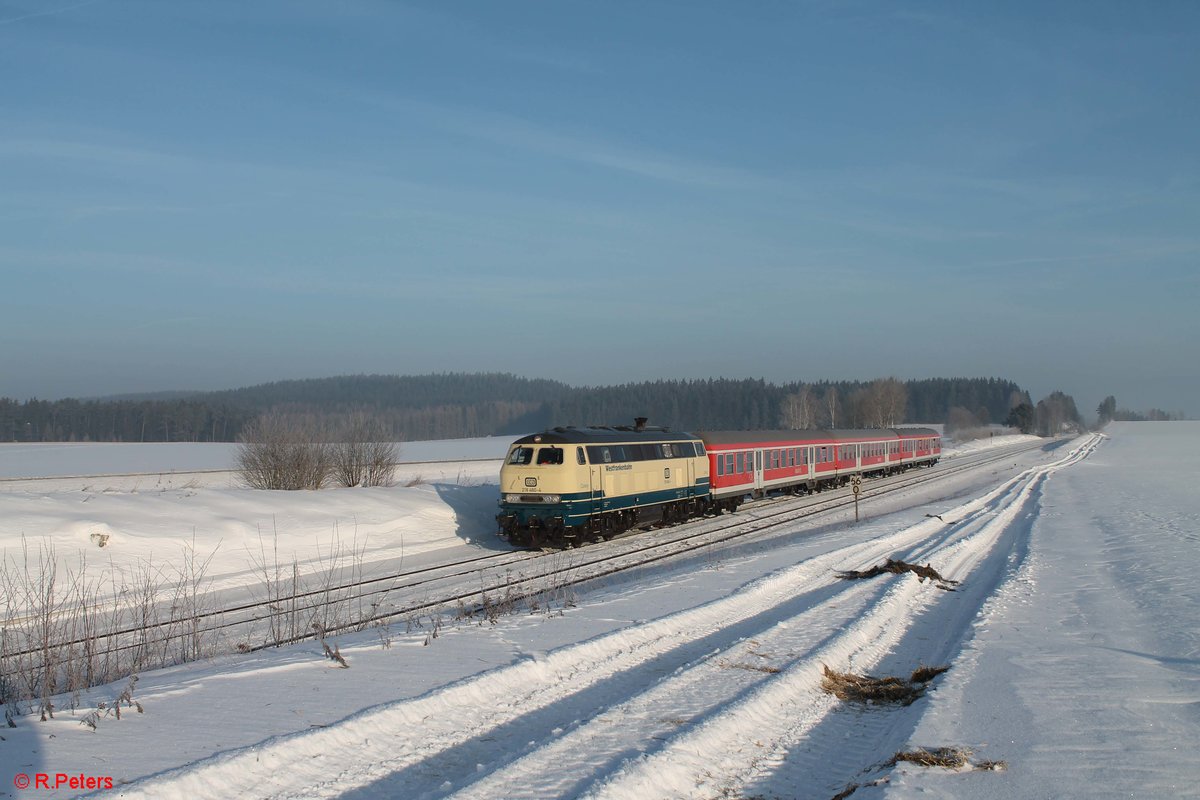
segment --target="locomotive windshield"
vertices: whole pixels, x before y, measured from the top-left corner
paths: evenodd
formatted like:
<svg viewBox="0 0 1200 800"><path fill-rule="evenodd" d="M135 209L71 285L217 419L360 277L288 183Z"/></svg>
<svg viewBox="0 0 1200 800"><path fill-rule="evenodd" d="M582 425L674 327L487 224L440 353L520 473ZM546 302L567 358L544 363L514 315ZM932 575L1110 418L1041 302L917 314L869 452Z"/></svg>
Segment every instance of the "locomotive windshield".
<svg viewBox="0 0 1200 800"><path fill-rule="evenodd" d="M534 450L530 447L514 447L509 456L507 463L515 465L527 465L532 463Z"/></svg>
<svg viewBox="0 0 1200 800"><path fill-rule="evenodd" d="M549 447L544 447L539 450L537 458L537 464L542 465L561 465L563 462L563 450L559 448Z"/></svg>

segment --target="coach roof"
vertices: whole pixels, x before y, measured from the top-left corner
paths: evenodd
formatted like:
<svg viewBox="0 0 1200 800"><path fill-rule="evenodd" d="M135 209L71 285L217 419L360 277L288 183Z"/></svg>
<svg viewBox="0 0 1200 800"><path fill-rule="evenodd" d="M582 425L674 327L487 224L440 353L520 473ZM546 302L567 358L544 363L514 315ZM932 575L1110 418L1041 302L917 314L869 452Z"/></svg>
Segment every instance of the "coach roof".
<svg viewBox="0 0 1200 800"><path fill-rule="evenodd" d="M926 428L902 428L898 429L837 429L833 430L815 429L780 430L712 431L702 431L697 434L704 442L715 445L732 444L759 444L765 446L780 446L786 442L850 442L891 440L900 438L935 437L940 435L936 431Z"/></svg>

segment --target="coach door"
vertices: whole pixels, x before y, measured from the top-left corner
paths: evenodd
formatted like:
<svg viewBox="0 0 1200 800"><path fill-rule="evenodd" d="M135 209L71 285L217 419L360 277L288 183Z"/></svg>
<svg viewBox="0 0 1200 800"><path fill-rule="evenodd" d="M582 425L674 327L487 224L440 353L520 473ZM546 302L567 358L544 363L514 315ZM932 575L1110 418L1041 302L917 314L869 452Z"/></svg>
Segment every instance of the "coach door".
<svg viewBox="0 0 1200 800"><path fill-rule="evenodd" d="M760 490L764 487L763 468L763 450L754 450L754 490Z"/></svg>

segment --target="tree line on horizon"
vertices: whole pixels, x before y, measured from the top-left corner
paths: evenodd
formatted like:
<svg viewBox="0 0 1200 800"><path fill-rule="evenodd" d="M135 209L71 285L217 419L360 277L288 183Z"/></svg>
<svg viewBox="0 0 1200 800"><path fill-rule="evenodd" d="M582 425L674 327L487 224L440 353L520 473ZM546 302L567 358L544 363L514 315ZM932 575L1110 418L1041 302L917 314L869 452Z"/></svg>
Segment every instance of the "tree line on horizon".
<svg viewBox="0 0 1200 800"><path fill-rule="evenodd" d="M1097 409L1098 423L1102 426L1111 421L1134 421L1138 422L1153 421L1166 421L1181 420L1185 418L1182 412L1176 413L1167 412L1157 408L1152 408L1147 412L1143 413L1122 407L1118 408L1115 396L1109 395L1100 404Z"/></svg>
<svg viewBox="0 0 1200 800"><path fill-rule="evenodd" d="M925 423L965 424L1013 423L1015 411L1030 408L1033 429L1041 405L1046 429L1079 416L1071 399L1068 408L1054 394L1034 407L1027 392L1011 381L997 378L938 378L904 381L892 377L869 381L827 381L774 384L761 379L660 380L609 386L573 387L557 381L525 378L505 373L449 373L418 376L359 375L276 382L225 391L122 396L113 398L18 401L0 397L0 441L60 442L79 441L136 442L235 442L257 418L269 413L290 417L309 430L337 430L351 414L367 414L396 441L522 434L555 426L631 424L635 417L647 416L652 424L682 430L887 427Z"/></svg>

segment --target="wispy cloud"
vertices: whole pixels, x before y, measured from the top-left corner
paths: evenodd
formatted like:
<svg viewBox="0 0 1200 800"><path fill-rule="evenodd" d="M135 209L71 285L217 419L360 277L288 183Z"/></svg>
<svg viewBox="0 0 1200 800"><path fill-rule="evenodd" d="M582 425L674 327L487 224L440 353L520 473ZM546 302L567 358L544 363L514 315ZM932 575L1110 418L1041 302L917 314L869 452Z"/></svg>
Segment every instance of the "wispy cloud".
<svg viewBox="0 0 1200 800"><path fill-rule="evenodd" d="M0 158L26 158L98 162L118 166L151 168L155 169L189 167L197 167L198 159L151 148L106 144L89 141L50 138L40 139L0 138Z"/></svg>
<svg viewBox="0 0 1200 800"><path fill-rule="evenodd" d="M102 0L83 0L85 1L57 8L23 14L18 16L0 19L0 25L10 24L34 18L56 15L100 2Z"/></svg>
<svg viewBox="0 0 1200 800"><path fill-rule="evenodd" d="M616 142L594 133L558 130L509 113L466 108L458 108L380 94L358 93L359 102L410 116L445 132L554 158L613 169L657 180L692 186L703 185L715 188L779 187L784 185L773 177L734 167L692 160L665 153Z"/></svg>

